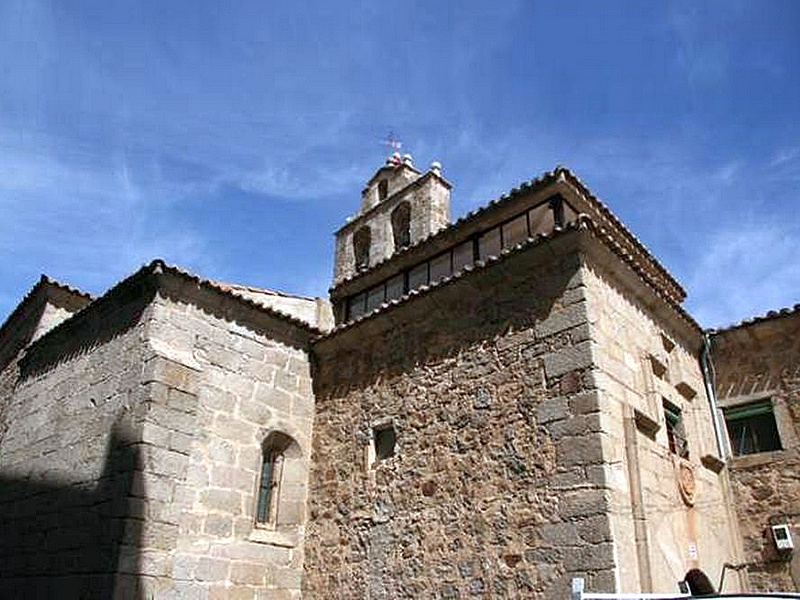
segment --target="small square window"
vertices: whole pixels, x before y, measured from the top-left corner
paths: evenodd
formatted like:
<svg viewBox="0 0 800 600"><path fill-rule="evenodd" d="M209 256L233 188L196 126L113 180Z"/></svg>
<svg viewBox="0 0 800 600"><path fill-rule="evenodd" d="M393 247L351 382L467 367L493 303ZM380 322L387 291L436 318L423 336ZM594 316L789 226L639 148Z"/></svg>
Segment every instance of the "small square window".
<svg viewBox="0 0 800 600"><path fill-rule="evenodd" d="M781 450L782 448L771 401L767 399L762 401L724 409L724 415L731 445L731 450L734 456Z"/></svg>
<svg viewBox="0 0 800 600"><path fill-rule="evenodd" d="M670 452L682 458L688 458L689 454L688 443L685 432L682 413L678 407L666 400L663 400L666 430Z"/></svg>
<svg viewBox="0 0 800 600"><path fill-rule="evenodd" d="M375 457L375 462L379 462L394 456L396 443L396 433L392 425L387 425L374 428L373 433L373 438Z"/></svg>

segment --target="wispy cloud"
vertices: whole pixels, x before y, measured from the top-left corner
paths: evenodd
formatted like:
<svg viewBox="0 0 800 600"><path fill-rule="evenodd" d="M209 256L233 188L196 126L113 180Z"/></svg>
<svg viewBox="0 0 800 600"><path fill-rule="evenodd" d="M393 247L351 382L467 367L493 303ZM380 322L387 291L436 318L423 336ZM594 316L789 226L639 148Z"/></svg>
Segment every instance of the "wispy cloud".
<svg viewBox="0 0 800 600"><path fill-rule="evenodd" d="M772 159L728 158L721 160L701 154L680 136L658 139L601 136L566 142L544 132L537 137L514 136L484 137L480 151L481 161L494 161L488 174L484 163L480 172L487 177L469 187L477 206L522 180L554 166L550 157L561 156L589 186L616 213L687 289L687 306L704 326L716 326L800 301L800 222L785 216L794 204L788 184L800 158L791 148L776 153ZM472 138L466 135L463 148L472 148Z"/></svg>
<svg viewBox="0 0 800 600"><path fill-rule="evenodd" d="M795 184L800 183L800 147L796 146L795 147L783 148L777 151L769 163L766 175L770 180L781 181L787 184Z"/></svg>
<svg viewBox="0 0 800 600"><path fill-rule="evenodd" d="M240 2L235 11L218 12L202 4L142 2L94 11L87 5L10 0L0 5L0 158L0 250L12 258L0 265L0 276L17 298L41 270L97 292L156 255L213 277L254 281L309 293L323 293L328 286L330 234L357 207L362 184L380 164L384 151L377 141L393 128L423 170L434 158L444 163L444 174L454 185L452 214L456 217L559 163L572 167L686 285L701 311L715 302L697 274L712 243L720 264L738 226L774 232L797 222L793 205L800 180L800 152L790 124L796 121L796 79L774 76L790 64L797 35L791 27L780 29L784 11L729 1L702 6L690 0L663 6L594 10L594 3L575 3L572 30L581 42L564 46L559 31L540 26L562 17L564 6L522 2L449 6L374 4L355 11L321 2L300 11L291 5ZM761 22L757 44L741 44L739 32ZM749 276L734 270L728 278L747 286ZM772 88L762 91L767 66Z"/></svg>
<svg viewBox="0 0 800 600"><path fill-rule="evenodd" d="M800 228L791 226L759 223L738 223L735 227L715 232L700 250L697 265L688 283L692 292L687 305L702 325L716 327L728 325L737 320L800 302L800 260Z"/></svg>
<svg viewBox="0 0 800 600"><path fill-rule="evenodd" d="M792 148L784 148L776 152L769 164L770 167L778 167L788 163L800 161L800 147L794 147Z"/></svg>
<svg viewBox="0 0 800 600"><path fill-rule="evenodd" d="M720 37L708 35L708 25L710 21L717 28L722 26L726 17L716 14L711 20L708 13L715 13L714 8L692 2L686 3L677 2L671 5L669 13L669 23L677 38L677 44L675 48L675 62L684 72L690 83L703 86L717 84L727 77L731 60L728 47ZM736 3L730 3L728 9L736 12Z"/></svg>
<svg viewBox="0 0 800 600"><path fill-rule="evenodd" d="M37 150L5 146L0 156L0 252L14 258L0 266L0 273L5 280L24 273L30 278L41 271L97 293L127 272L156 255L166 255L180 261L194 263L202 253L202 240L191 231L172 231L167 227L160 227L151 210L158 206L148 200L154 190L142 191L133 179L124 159L109 160L96 156L60 156L47 150L50 144L40 143Z"/></svg>

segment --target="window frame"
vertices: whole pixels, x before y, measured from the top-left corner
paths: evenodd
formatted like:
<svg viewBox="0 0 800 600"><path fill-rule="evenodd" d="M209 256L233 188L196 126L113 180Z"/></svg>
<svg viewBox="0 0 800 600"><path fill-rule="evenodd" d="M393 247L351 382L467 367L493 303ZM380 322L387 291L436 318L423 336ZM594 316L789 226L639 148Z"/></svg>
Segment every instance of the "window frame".
<svg viewBox="0 0 800 600"><path fill-rule="evenodd" d="M280 497L280 488L283 476L284 450L271 445L262 448L262 459L256 503L255 522L257 526L268 527L276 527L278 512Z"/></svg>
<svg viewBox="0 0 800 600"><path fill-rule="evenodd" d="M757 398L750 398L741 402L729 403L720 407L722 413L729 450L731 457L737 458L761 455L772 452L784 450L784 441L781 435L780 426L775 404L771 396ZM771 434L770 438L775 444L757 444L757 437L749 440L759 447L749 451L741 451L744 438L739 445L739 452L737 446L731 426L731 422L741 422L745 420L759 417L769 415L771 419L770 424ZM762 449L766 446L777 446Z"/></svg>
<svg viewBox="0 0 800 600"><path fill-rule="evenodd" d="M261 445L260 465L257 475L253 513L254 528L274 531L285 526L291 526L292 522L284 522L286 514L282 514L282 510L287 508L284 487L288 484L290 489L296 485L297 475L305 476L297 471L302 468L302 453L299 446L293 437L281 431L272 431L264 439Z"/></svg>
<svg viewBox="0 0 800 600"><path fill-rule="evenodd" d="M690 455L688 439L685 424L685 416L681 408L663 397L662 403L668 446L670 453L682 459L688 459Z"/></svg>

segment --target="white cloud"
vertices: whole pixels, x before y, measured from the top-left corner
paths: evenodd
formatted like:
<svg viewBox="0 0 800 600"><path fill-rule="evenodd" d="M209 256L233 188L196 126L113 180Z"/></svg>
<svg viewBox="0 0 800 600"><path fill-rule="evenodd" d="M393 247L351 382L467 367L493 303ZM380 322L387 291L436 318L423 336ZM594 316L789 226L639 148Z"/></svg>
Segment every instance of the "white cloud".
<svg viewBox="0 0 800 600"><path fill-rule="evenodd" d="M800 147L782 148L775 153L772 159L769 163L765 176L774 181L789 183L796 183L800 182Z"/></svg>
<svg viewBox="0 0 800 600"><path fill-rule="evenodd" d="M125 274L157 255L185 263L197 262L204 250L202 240L192 231L173 231L166 227L160 227L151 210L158 205L148 199L159 194L157 189L142 190L134 180L124 157L109 160L98 156L85 156L75 151L63 153L49 150L55 145L42 141L35 150L3 144L0 156L0 251L15 258L0 267L2 279L28 279L42 272L93 292L99 292Z"/></svg>
<svg viewBox="0 0 800 600"><path fill-rule="evenodd" d="M740 222L735 227L719 231L710 236L706 244L698 249L699 258L688 283L692 292L687 303L690 310L702 325L716 327L728 325L735 321L800 302L800 236L800 227L760 223L747 224Z"/></svg>
<svg viewBox="0 0 800 600"><path fill-rule="evenodd" d="M544 133L539 137L485 137L477 154L475 181L468 193L474 199L466 209L485 204L493 196L509 189L515 182L553 167L552 156L567 156L567 163L673 274L687 290L687 307L703 326L719 326L800 301L800 221L781 206L792 207L792 187L786 187L800 156L790 149L776 153L771 170L770 162L732 158L717 160L709 156L700 156L682 138L634 140L628 137L587 138L568 144ZM468 132L461 137L465 153L474 147L475 138ZM764 173L763 179L753 178L753 173Z"/></svg>
<svg viewBox="0 0 800 600"><path fill-rule="evenodd" d="M793 147L791 148L786 148L778 150L774 155L769 165L771 167L778 167L790 162L795 162L800 160L800 147Z"/></svg>

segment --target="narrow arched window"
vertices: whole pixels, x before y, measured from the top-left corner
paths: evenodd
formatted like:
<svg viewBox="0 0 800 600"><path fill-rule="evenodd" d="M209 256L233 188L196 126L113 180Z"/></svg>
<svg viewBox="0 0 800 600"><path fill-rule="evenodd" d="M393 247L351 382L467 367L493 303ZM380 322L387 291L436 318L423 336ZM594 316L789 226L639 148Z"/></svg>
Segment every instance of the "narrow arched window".
<svg viewBox="0 0 800 600"><path fill-rule="evenodd" d="M378 183L378 198L380 202L388 197L388 180L384 179Z"/></svg>
<svg viewBox="0 0 800 600"><path fill-rule="evenodd" d="M256 521L261 524L270 524L276 522L278 501L283 465L283 453L275 449L271 448L265 450L262 465L256 517Z"/></svg>
<svg viewBox="0 0 800 600"><path fill-rule="evenodd" d="M284 481L285 460L294 443L292 439L284 434L275 432L266 439L262 448L262 460L255 519L257 524L262 525L274 526L279 523L279 513L281 502L282 488Z"/></svg>
<svg viewBox="0 0 800 600"><path fill-rule="evenodd" d="M353 245L355 260L355 265L357 270L362 270L368 268L370 257L371 233L369 227L364 227L356 231L353 237Z"/></svg>
<svg viewBox="0 0 800 600"><path fill-rule="evenodd" d="M410 213L411 211L409 202L403 202L394 209L391 215L391 219L395 249L396 250L410 246Z"/></svg>

